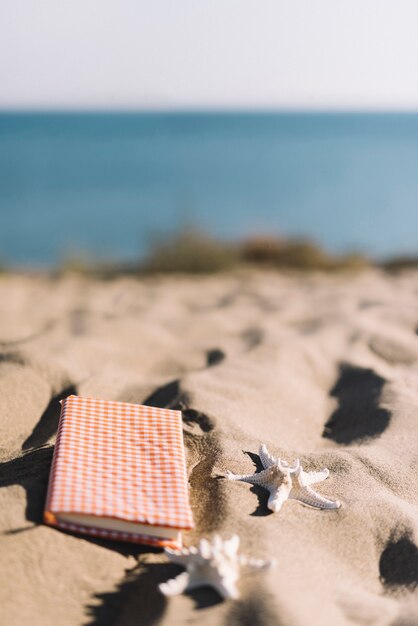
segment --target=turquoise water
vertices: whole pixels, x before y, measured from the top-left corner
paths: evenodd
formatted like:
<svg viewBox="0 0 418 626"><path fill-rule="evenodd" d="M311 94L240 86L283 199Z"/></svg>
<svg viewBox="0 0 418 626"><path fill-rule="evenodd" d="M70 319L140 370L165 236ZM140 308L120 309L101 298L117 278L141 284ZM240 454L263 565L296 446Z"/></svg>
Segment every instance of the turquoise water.
<svg viewBox="0 0 418 626"><path fill-rule="evenodd" d="M269 232L286 235L308 235L333 251L364 250L375 256L418 252L418 114L181 114L0 114L0 259L10 263L50 265L68 253L79 251L126 261L142 255L154 233L171 232L182 220L192 218L198 225L226 238Z"/></svg>

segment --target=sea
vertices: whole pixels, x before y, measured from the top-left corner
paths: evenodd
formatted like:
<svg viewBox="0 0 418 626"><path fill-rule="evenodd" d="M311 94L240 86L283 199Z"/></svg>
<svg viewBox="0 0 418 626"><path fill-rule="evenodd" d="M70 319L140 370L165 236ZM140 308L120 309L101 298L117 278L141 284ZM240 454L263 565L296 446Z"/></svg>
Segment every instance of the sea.
<svg viewBox="0 0 418 626"><path fill-rule="evenodd" d="M46 268L79 254L95 259L128 262L142 258L157 239L167 237L186 227L193 227L228 241L262 235L310 238L333 253L364 252L374 258L418 254L418 113L304 113L299 112L261 113L117 113L27 113L5 112L0 113L0 264Z"/></svg>

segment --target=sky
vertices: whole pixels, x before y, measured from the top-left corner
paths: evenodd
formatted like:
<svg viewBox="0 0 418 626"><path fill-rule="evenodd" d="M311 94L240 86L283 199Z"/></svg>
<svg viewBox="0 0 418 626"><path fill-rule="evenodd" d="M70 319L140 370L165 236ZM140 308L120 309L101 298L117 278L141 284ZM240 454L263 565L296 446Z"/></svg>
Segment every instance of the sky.
<svg viewBox="0 0 418 626"><path fill-rule="evenodd" d="M59 0L0 0L0 109L293 109L397 109L418 110L418 0Z"/></svg>

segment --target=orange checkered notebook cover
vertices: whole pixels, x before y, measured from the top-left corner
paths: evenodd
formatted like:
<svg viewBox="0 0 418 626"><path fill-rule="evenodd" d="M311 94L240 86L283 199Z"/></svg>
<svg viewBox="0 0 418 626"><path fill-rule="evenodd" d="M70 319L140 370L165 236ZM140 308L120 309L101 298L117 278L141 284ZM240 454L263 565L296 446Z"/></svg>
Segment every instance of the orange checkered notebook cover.
<svg viewBox="0 0 418 626"><path fill-rule="evenodd" d="M181 531L190 529L194 526L189 502L181 414L177 411L112 401L80 397L72 395L63 401L46 502L44 517L46 523L65 529L106 538L143 543L159 547L181 547Z"/></svg>

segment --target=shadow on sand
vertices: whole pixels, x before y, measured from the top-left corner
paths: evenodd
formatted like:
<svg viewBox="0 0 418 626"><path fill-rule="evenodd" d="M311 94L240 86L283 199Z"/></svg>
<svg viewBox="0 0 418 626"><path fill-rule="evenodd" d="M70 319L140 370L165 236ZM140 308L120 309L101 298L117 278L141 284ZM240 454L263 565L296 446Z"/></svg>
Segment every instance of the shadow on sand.
<svg viewBox="0 0 418 626"><path fill-rule="evenodd" d="M140 564L134 569L130 570L114 592L98 594L94 597L101 603L88 606L88 613L92 620L88 622L88 626L140 626L151 626L159 622L166 611L168 600L159 590L158 585L178 575L184 570L179 566L169 563L151 563L147 564ZM202 587L186 594L194 600L195 609L202 609L217 605L222 602L222 598L210 587Z"/></svg>
<svg viewBox="0 0 418 626"><path fill-rule="evenodd" d="M346 445L374 438L382 434L388 426L391 418L391 412L379 406L382 391L386 381L371 369L366 369L346 364L341 364L339 378L329 394L338 399L338 406L326 424L323 433L323 437L331 439L337 443Z"/></svg>
<svg viewBox="0 0 418 626"><path fill-rule="evenodd" d="M70 385L61 392L52 398L44 412L35 426L30 436L22 443L22 450L26 450L34 448L38 448L43 445L56 433L58 426L61 408L60 401L71 395L77 395L77 390L74 385Z"/></svg>
<svg viewBox="0 0 418 626"><path fill-rule="evenodd" d="M404 586L410 589L415 589L418 585L418 548L407 533L403 536L398 540L391 539L388 543L381 555L379 562L380 577L383 584L387 587L395 587Z"/></svg>

